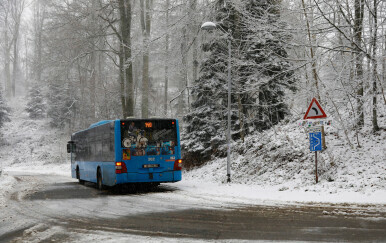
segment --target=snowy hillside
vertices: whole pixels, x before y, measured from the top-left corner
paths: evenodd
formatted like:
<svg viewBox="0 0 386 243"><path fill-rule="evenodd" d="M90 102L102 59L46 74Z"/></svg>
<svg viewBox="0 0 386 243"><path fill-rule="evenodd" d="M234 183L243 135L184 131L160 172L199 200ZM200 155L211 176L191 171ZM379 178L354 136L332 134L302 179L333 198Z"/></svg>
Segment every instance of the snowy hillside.
<svg viewBox="0 0 386 243"><path fill-rule="evenodd" d="M6 123L2 129L2 136L0 153L1 159L0 167L18 167L29 168L29 170L39 170L39 166L48 167L48 165L64 165L69 163L66 160L66 143L68 139L64 132L59 130L50 128L48 118L42 119L30 119L27 112L25 111L26 103L22 96L11 100L7 103L11 108L10 117L11 121Z"/></svg>
<svg viewBox="0 0 386 243"><path fill-rule="evenodd" d="M310 152L307 135L301 127L294 123L282 126L247 138L244 144L237 143L233 144L232 165L232 179L234 183L265 185L283 185L283 190L303 187L307 188L315 183L314 168L314 152ZM369 134L362 139L362 148L350 149L333 128L327 128L326 142L328 149L318 154L318 166L320 187L340 189L348 189L356 191L367 190L373 191L379 189L386 190L386 132L376 136ZM213 160L201 168L188 172L190 178L197 177L214 182L226 180L226 158Z"/></svg>
<svg viewBox="0 0 386 243"><path fill-rule="evenodd" d="M346 138L341 124L332 117L332 126L326 126L326 143L327 149L322 152L318 152L318 165L319 183L315 186L315 152L310 152L308 136L303 127L299 126L299 119L303 113L299 110L294 110L292 118L262 133L256 133L246 138L244 144L240 142L232 143L232 155L231 164L232 183L261 186L267 188L271 187L278 191L310 191L337 194L345 192L359 192L367 195L380 191L386 194L386 130L386 116L381 116L379 120L381 130L374 135L371 130L371 124L366 124L359 134L360 147L357 147L355 131L349 131L348 135L352 144L352 148ZM215 159L200 168L196 168L184 174L186 179L225 183L227 158ZM382 103L378 110L385 111ZM370 108L365 115L370 116ZM328 110L327 105L326 113L331 114ZM300 102L300 98L294 101ZM372 107L368 101L368 107ZM298 105L294 107L302 107Z"/></svg>

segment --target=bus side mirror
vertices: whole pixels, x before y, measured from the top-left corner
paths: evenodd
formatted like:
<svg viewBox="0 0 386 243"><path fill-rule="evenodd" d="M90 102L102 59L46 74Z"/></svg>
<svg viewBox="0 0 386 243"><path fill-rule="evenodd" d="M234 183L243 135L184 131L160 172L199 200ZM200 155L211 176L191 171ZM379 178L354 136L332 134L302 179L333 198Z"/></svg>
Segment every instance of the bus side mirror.
<svg viewBox="0 0 386 243"><path fill-rule="evenodd" d="M75 143L73 141L69 141L67 144L67 153L75 152Z"/></svg>

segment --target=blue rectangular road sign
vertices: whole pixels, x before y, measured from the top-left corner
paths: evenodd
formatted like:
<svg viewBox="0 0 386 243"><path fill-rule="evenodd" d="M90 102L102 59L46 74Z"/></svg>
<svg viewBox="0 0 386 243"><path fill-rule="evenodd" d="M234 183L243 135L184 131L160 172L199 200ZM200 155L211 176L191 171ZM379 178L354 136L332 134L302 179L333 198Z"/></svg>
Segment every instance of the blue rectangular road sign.
<svg viewBox="0 0 386 243"><path fill-rule="evenodd" d="M310 143L310 151L321 151L322 149L322 133L320 132L316 132L312 133L309 133Z"/></svg>

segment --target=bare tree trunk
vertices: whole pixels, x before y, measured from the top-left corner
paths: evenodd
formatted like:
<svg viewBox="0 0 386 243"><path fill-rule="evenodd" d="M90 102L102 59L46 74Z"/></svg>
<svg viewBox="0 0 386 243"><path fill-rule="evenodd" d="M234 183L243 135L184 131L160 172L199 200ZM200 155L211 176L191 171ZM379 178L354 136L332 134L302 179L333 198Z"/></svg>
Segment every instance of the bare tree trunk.
<svg viewBox="0 0 386 243"><path fill-rule="evenodd" d="M357 111L358 119L357 124L359 128L363 127L364 123L363 100L364 89L363 84L363 54L361 49L362 43L363 18L364 10L364 0L355 0L355 8L354 31L354 36L356 55L356 76L358 84L357 89Z"/></svg>
<svg viewBox="0 0 386 243"><path fill-rule="evenodd" d="M91 75L89 80L90 98L90 109L89 114L91 122L95 122L96 114L96 89L98 73L97 72L97 55L95 51L91 50L90 62L91 68L90 67L91 73ZM96 12L97 10L96 1L92 1L91 4L91 19L92 33L96 33L97 25L97 19ZM94 48L97 46L96 35L95 36L91 36L92 48Z"/></svg>
<svg viewBox="0 0 386 243"><path fill-rule="evenodd" d="M120 94L122 109L122 114L124 118L128 117L128 111L126 101L126 97L127 93L125 91L125 85L126 71L124 67L125 57L124 53L124 49L123 45L120 45L119 62L119 71L120 69L119 76L120 90Z"/></svg>
<svg viewBox="0 0 386 243"><path fill-rule="evenodd" d="M372 44L373 50L373 55L372 59L373 65L373 97L372 118L373 132L378 132L379 128L377 120L377 73L377 57L376 59L377 53L377 20L377 0L373 0L373 17L374 21L373 22L374 26L373 33L373 46Z"/></svg>
<svg viewBox="0 0 386 243"><path fill-rule="evenodd" d="M181 79L179 83L179 90L180 94L178 100L177 112L179 117L183 115L184 105L185 100L184 89L187 83L187 55L186 48L187 50L186 44L187 42L186 29L184 26L182 29L182 37L181 48L182 62L182 66L180 70L180 75Z"/></svg>
<svg viewBox="0 0 386 243"><path fill-rule="evenodd" d="M43 27L45 19L45 14L46 12L45 7L42 3L41 0L37 0L35 3L34 10L34 40L35 44L33 69L35 81L40 84L41 82L41 77L43 69L42 66L42 41Z"/></svg>
<svg viewBox="0 0 386 243"><path fill-rule="evenodd" d="M28 44L28 40L27 36L24 37L25 51L25 60L24 64L25 68L25 86L27 91L29 90L28 73L29 72L28 65L29 58L28 57L28 48L29 48Z"/></svg>
<svg viewBox="0 0 386 243"><path fill-rule="evenodd" d="M319 101L321 100L320 98L320 94L319 90L317 70L315 57L313 47L313 43L311 35L310 25L307 14L304 0L302 0L302 4L306 22L307 28L308 37L310 46L310 56L312 61L311 65L312 69L312 75L314 80L314 84L316 89L316 94Z"/></svg>
<svg viewBox="0 0 386 243"><path fill-rule="evenodd" d="M145 5L145 0L141 0L141 24L143 36L143 61L142 84L142 105L141 103L142 118L149 118L149 101L150 91L149 70L149 54L150 42L151 20L151 10L152 0L147 0Z"/></svg>
<svg viewBox="0 0 386 243"><path fill-rule="evenodd" d="M10 56L10 52L11 44L9 39L8 28L4 28L4 39L5 45L4 43L5 52L4 50L5 58L4 56L5 62L4 70L6 79L5 82L5 89L6 97L10 98L11 96L11 78L10 63L11 61ZM8 15L6 15L5 18L5 23L4 21L5 26L8 26Z"/></svg>
<svg viewBox="0 0 386 243"><path fill-rule="evenodd" d="M386 104L386 100L384 92L383 86L386 82L386 58L382 58L382 82L380 82L380 89L381 89L384 101L385 106ZM385 57L386 57L386 34L384 29L384 25L382 25L383 44L382 53L383 53L382 56Z"/></svg>
<svg viewBox="0 0 386 243"><path fill-rule="evenodd" d="M105 80L106 82L106 72L104 72L104 68L106 64L105 59L103 53L99 53L98 55L97 62L99 78L98 79L98 85L99 87L103 87L103 107L98 108L102 112L102 117L106 117L104 118L108 119L111 117L109 110L109 100L110 98L108 94L108 89L107 91ZM100 43L100 47L103 51L106 47L106 44L104 42ZM101 28L103 25L99 23Z"/></svg>
<svg viewBox="0 0 386 243"><path fill-rule="evenodd" d="M19 60L18 45L18 26L17 28L17 34L15 33L14 43L13 48L13 66L12 83L11 87L12 93L12 97L15 97L16 93L16 79L19 72L18 71Z"/></svg>
<svg viewBox="0 0 386 243"><path fill-rule="evenodd" d="M167 105L168 97L169 69L169 23L169 12L170 0L166 0L166 5L165 9L166 17L166 27L165 46L165 56L166 58L164 66L165 73L164 92L164 99L163 106L164 114L165 118L167 115Z"/></svg>
<svg viewBox="0 0 386 243"><path fill-rule="evenodd" d="M12 15L14 24L13 28L13 37L12 41L13 45L13 69L12 82L11 86L12 96L15 97L16 93L16 81L18 72L19 60L18 43L19 35L19 31L21 23L21 16L24 10L24 0L21 0L17 1L12 1Z"/></svg>
<svg viewBox="0 0 386 243"><path fill-rule="evenodd" d="M123 117L134 116L134 101L133 78L132 56L131 47L131 0L119 0L120 20L121 39L120 40L120 53L119 57L120 63L119 62L120 72L121 94L121 100L123 112Z"/></svg>
<svg viewBox="0 0 386 243"><path fill-rule="evenodd" d="M86 92L85 91L85 85L86 87L82 73L81 65L80 64L78 59L77 64L78 78L79 80L81 92L80 93L80 103L83 104L85 103L85 99L84 97ZM81 125L82 127L86 127L88 122L82 117L83 118L80 118ZM83 114L85 113L84 108L84 106L80 106L80 109L79 114ZM68 74L67 75L68 77Z"/></svg>

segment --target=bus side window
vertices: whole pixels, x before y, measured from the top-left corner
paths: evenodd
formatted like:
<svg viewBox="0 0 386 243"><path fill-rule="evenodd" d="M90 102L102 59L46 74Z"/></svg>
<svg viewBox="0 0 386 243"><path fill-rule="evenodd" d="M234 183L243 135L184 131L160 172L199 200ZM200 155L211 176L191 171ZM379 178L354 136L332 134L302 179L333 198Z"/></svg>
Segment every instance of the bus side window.
<svg viewBox="0 0 386 243"><path fill-rule="evenodd" d="M105 134L102 141L102 152L103 150L102 155L103 161L109 161L110 147L110 142L109 137L106 138Z"/></svg>
<svg viewBox="0 0 386 243"><path fill-rule="evenodd" d="M103 153L103 141L101 136L99 134L97 137L96 135L95 146L95 153L96 157L95 160L102 161L103 161L103 157L102 159Z"/></svg>
<svg viewBox="0 0 386 243"><path fill-rule="evenodd" d="M113 123L110 127L110 137L109 135L110 143L110 151L113 158L114 158L115 144L115 134L114 125Z"/></svg>

